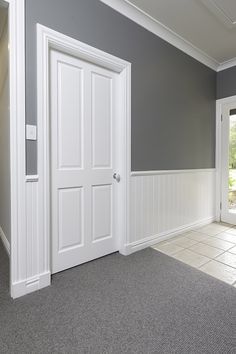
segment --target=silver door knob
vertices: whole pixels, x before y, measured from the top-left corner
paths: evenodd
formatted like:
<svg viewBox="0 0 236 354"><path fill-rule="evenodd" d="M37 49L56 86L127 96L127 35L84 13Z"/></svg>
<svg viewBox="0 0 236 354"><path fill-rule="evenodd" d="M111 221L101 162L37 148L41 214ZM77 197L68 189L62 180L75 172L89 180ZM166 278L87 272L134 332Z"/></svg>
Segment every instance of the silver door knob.
<svg viewBox="0 0 236 354"><path fill-rule="evenodd" d="M113 176L114 179L119 183L121 179L120 175L116 173L114 173Z"/></svg>

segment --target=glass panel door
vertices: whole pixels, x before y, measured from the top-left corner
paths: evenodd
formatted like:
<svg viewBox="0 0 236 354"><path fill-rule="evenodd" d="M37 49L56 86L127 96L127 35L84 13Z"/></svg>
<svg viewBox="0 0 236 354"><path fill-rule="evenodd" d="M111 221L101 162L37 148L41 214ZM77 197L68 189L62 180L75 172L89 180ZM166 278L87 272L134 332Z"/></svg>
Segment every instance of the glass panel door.
<svg viewBox="0 0 236 354"><path fill-rule="evenodd" d="M222 171L221 175L222 189L221 204L222 208L221 213L221 220L232 224L236 224L236 103L234 104L227 104L223 106L222 115L222 135L221 139L222 151Z"/></svg>

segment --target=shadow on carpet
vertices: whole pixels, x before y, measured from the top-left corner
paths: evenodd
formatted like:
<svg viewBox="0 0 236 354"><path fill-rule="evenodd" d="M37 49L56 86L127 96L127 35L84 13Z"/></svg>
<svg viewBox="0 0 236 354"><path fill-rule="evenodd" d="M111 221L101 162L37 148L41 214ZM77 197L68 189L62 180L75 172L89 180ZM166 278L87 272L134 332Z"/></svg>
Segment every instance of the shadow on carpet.
<svg viewBox="0 0 236 354"><path fill-rule="evenodd" d="M198 354L230 354L236 353L236 289L152 249L146 249L125 258L117 253L55 275L52 282L52 286L35 293L13 301L7 293L6 280L2 272L6 267L1 259L0 280L1 287L0 294L0 353L66 353L70 354L77 353L123 353Z"/></svg>

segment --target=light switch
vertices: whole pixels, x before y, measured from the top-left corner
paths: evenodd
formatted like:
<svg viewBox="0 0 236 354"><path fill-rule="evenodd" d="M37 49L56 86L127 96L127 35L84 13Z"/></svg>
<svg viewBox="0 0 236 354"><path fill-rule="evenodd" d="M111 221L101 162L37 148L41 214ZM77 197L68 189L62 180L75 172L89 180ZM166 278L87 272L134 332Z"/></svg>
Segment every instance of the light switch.
<svg viewBox="0 0 236 354"><path fill-rule="evenodd" d="M26 125L26 139L29 140L35 140L33 141L37 140L37 127L34 125Z"/></svg>

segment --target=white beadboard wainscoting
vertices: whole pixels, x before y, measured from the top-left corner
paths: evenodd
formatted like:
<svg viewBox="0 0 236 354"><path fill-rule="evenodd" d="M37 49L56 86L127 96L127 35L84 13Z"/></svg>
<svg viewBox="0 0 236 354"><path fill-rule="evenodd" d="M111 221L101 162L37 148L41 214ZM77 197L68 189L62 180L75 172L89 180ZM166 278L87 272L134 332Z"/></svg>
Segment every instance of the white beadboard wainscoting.
<svg viewBox="0 0 236 354"><path fill-rule="evenodd" d="M38 176L26 176L26 210L24 223L25 227L25 233L26 237L25 241L25 245L18 245L18 247L24 255L21 267L21 274L19 274L19 281L13 283L12 288L12 297L16 298L43 288L46 286L50 285L51 279L50 273L47 268L47 264L45 260L46 256L46 248L44 236L44 232L42 222L42 215L40 215L39 192L39 181Z"/></svg>
<svg viewBox="0 0 236 354"><path fill-rule="evenodd" d="M130 215L129 219L130 229L129 235L125 245L122 248L122 253L127 255L134 252L177 234L211 222L215 220L215 185L216 173L214 169L200 170L161 171L143 172L136 172L131 174L130 183ZM21 254L21 262L18 268L18 281L14 282L12 286L12 296L15 298L29 293L49 285L51 280L50 263L50 244L46 237L47 232L44 228L45 218L49 216L47 211L41 203L41 195L39 179L38 176L26 176L26 218L22 221L25 231L25 239L23 243L17 245L18 253Z"/></svg>
<svg viewBox="0 0 236 354"><path fill-rule="evenodd" d="M182 232L187 231L211 222L215 220L215 189L216 173L215 169L203 169L199 170L156 171L144 172L135 172L131 173L130 220L130 242L126 247L126 255L149 246Z"/></svg>

